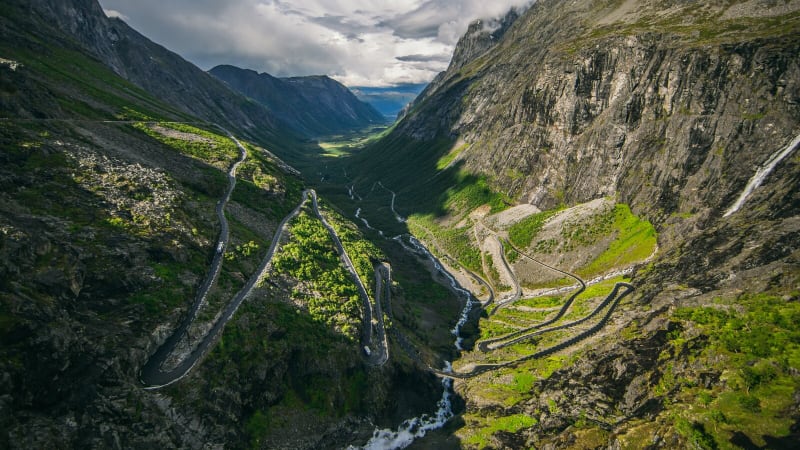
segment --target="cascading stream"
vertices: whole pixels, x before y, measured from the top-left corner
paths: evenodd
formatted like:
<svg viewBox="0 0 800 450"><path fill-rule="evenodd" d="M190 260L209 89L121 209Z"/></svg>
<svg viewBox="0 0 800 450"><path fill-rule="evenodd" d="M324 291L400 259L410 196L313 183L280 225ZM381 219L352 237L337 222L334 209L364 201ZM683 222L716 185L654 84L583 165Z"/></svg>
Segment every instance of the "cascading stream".
<svg viewBox="0 0 800 450"><path fill-rule="evenodd" d="M754 175L750 180L734 204L724 213L723 218L727 217L738 211L755 189L759 187L764 180L784 158L788 156L800 143L800 134L794 140L785 147L771 156L763 165L759 167Z"/></svg>
<svg viewBox="0 0 800 450"><path fill-rule="evenodd" d="M379 429L375 430L371 439L361 448L365 450L378 450L401 449L411 445L415 440L423 437L430 431L443 427L448 420L454 416L451 399L453 395L452 379L445 376L442 380L443 394L437 405L437 409L434 415L425 414L405 421L395 430L385 429ZM470 292L460 286L453 276L447 272L439 262L422 243L412 236L409 237L410 248L402 240L402 235L392 238L401 243L406 250L427 257L436 269L448 279L453 290L465 298L465 305L461 313L459 320L452 331L456 337L455 346L462 351L463 339L460 335L461 329L467 321L474 303ZM452 372L451 362L446 361L442 372ZM353 450L359 447L350 446L347 450Z"/></svg>

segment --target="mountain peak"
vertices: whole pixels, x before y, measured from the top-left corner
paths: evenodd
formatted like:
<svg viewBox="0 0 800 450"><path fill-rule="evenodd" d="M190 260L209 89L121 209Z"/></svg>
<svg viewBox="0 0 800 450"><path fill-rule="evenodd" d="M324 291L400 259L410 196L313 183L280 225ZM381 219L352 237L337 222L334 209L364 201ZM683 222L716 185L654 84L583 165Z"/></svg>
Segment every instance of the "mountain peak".
<svg viewBox="0 0 800 450"><path fill-rule="evenodd" d="M386 122L383 116L368 104L362 102L347 88L335 80L325 75L280 78L264 73L259 74L253 70L227 65L213 67L209 73L221 80L233 89L263 105L275 114L285 123L298 132L311 137L334 134L362 129L370 125Z"/></svg>
<svg viewBox="0 0 800 450"><path fill-rule="evenodd" d="M448 71L456 71L496 45L519 17L519 13L516 8L511 8L503 17L496 19L478 19L470 24L467 31L459 40L456 46Z"/></svg>

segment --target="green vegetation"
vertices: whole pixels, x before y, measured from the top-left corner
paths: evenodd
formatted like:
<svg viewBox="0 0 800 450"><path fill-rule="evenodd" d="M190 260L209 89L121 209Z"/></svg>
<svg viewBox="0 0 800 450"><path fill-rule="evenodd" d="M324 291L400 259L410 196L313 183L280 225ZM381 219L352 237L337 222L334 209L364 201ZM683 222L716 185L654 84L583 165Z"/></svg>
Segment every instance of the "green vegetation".
<svg viewBox="0 0 800 450"><path fill-rule="evenodd" d="M360 301L356 287L351 277L343 266L326 230L321 222L304 211L291 223L292 240L282 246L273 258L273 266L278 273L286 273L299 280L306 282L310 287L310 292L294 291L295 300L302 300L306 304L311 317L335 329L354 340L357 338L361 318Z"/></svg>
<svg viewBox="0 0 800 450"><path fill-rule="evenodd" d="M503 369L496 372L487 374L475 379L477 383L470 382L470 389L474 389L476 394L487 401L509 408L530 400L538 395L534 387L536 382L550 377L556 371L575 361L580 356L577 352L569 356L555 355L540 359L526 361L515 368ZM528 343L525 350L522 345L513 350L522 350L522 355L530 354L532 348L534 352L536 346ZM497 355L497 361L508 361L510 353Z"/></svg>
<svg viewBox="0 0 800 450"><path fill-rule="evenodd" d="M437 161L436 166L437 169L442 170L446 168L465 150L471 146L466 143L460 146L452 148L449 152L444 155Z"/></svg>
<svg viewBox="0 0 800 450"><path fill-rule="evenodd" d="M512 199L493 188L491 176L472 173L458 162L452 163L458 153L466 150L461 146L455 146L455 141L445 138L420 141L393 133L375 143L367 146L348 159L347 172L362 174L355 179L359 185L368 187L378 180L398 193L398 209L404 209L403 202L414 198L414 210L420 214L438 218L446 216L459 217L479 206L489 204L495 213L506 208ZM391 229L376 220L376 224L386 231Z"/></svg>
<svg viewBox="0 0 800 450"><path fill-rule="evenodd" d="M229 250L225 253L225 261L234 261L240 258L246 258L254 254L259 248L259 244L252 240L249 241L242 244L233 245L233 249Z"/></svg>
<svg viewBox="0 0 800 450"><path fill-rule="evenodd" d="M247 421L245 425L245 430L251 438L250 444L251 448L261 448L262 441L269 431L269 426L270 424L268 414L261 411L262 410L257 410Z"/></svg>
<svg viewBox="0 0 800 450"><path fill-rule="evenodd" d="M626 207L620 204L616 209L603 207L602 210L592 215L588 220L579 222L567 221L563 224L560 232L563 244L562 249L566 252L571 251L578 247L587 247L595 244L618 229L617 216L622 216L626 218L631 215L629 209L626 216L620 209Z"/></svg>
<svg viewBox="0 0 800 450"><path fill-rule="evenodd" d="M581 293L579 297L589 299L589 298L606 297L611 291L616 283L621 282L629 282L630 280L623 276L620 276L604 280L594 284L586 286L586 289Z"/></svg>
<svg viewBox="0 0 800 450"><path fill-rule="evenodd" d="M231 200L263 213L272 219L285 216L295 205L302 189L302 181L296 177L282 173L273 159L259 147L243 142L248 152L247 158L237 169L237 185L232 195ZM200 166L196 170L203 170L218 179L220 193L228 183L225 174L233 163L240 158L240 152L233 140L221 132L213 132L190 125L170 122L157 123L139 122L132 126L175 150L209 164L219 170Z"/></svg>
<svg viewBox="0 0 800 450"><path fill-rule="evenodd" d="M239 158L239 151L234 142L227 136L210 132L190 125L166 122L155 125L142 122L133 123L134 127L174 149L222 169L227 170L233 162Z"/></svg>
<svg viewBox="0 0 800 450"><path fill-rule="evenodd" d="M279 167L278 162L266 151L262 148L247 142L242 142L248 153L248 158L237 168L237 188L234 192L232 199L240 203L246 204L252 208L273 215L273 217L283 217L293 209L299 199L303 186L302 181L297 177L285 174Z"/></svg>
<svg viewBox="0 0 800 450"><path fill-rule="evenodd" d="M284 190L283 182L288 180L281 180L281 176L274 160L267 157L265 152L261 148L247 143L243 143L248 153L248 158L237 168L237 178L251 183L258 189L268 192L279 192Z"/></svg>
<svg viewBox="0 0 800 450"><path fill-rule="evenodd" d="M389 134L393 128L382 125L372 126L364 130L344 135L327 136L318 145L323 151L321 157L334 158L350 155L353 151L374 143Z"/></svg>
<svg viewBox="0 0 800 450"><path fill-rule="evenodd" d="M534 308L549 308L553 307L560 306L564 300L562 297L554 296L542 296L544 297L524 298L519 300L514 304Z"/></svg>
<svg viewBox="0 0 800 450"><path fill-rule="evenodd" d="M198 275L203 274L205 259L198 256L191 261L180 263L173 261L167 261L159 263L152 262L150 266L158 280L156 284L148 288L140 290L129 297L128 302L142 304L147 313L155 314L162 311L173 309L180 305L189 305L193 299L193 290L179 281L180 275L188 271L195 270Z"/></svg>
<svg viewBox="0 0 800 450"><path fill-rule="evenodd" d="M321 211L338 235L360 278L369 292L375 291L373 262L385 259L379 248L365 239L357 227L339 214L328 208Z"/></svg>
<svg viewBox="0 0 800 450"><path fill-rule="evenodd" d="M528 247L549 218L556 214L560 210L549 210L529 216L513 224L508 230L509 239L514 246L524 249Z"/></svg>
<svg viewBox="0 0 800 450"><path fill-rule="evenodd" d="M251 448L262 448L272 435L294 429L299 421L328 422L349 413L362 412L369 387L367 375L360 364L357 349L349 339L295 306L279 301L269 301L262 297L249 300L242 304L236 316L226 327L220 340L203 363L209 388L214 389L234 385L250 386L254 398L266 395L275 400L245 400L245 404L253 405L253 409L241 420ZM174 389L182 395L199 395L185 386L177 385ZM319 361L335 361L336 364L320 365ZM266 374L268 382L263 383ZM200 396L208 395L203 391Z"/></svg>
<svg viewBox="0 0 800 450"><path fill-rule="evenodd" d="M745 294L737 298L720 299L712 306L679 309L673 317L682 322L684 331L673 332L671 339L675 354L688 351L695 364L720 374L723 381L705 389L690 377L675 375L665 384L674 400L670 409L677 430L689 441L702 448L726 447L734 432L742 432L758 446L765 445L764 436L778 438L789 435L789 428L793 421L790 413L793 394L800 385L797 370L800 365L800 302L788 302L777 295L763 294Z"/></svg>
<svg viewBox="0 0 800 450"><path fill-rule="evenodd" d="M495 432L502 431L514 433L526 428L530 428L537 423L536 419L524 414L516 414L505 416L486 421L480 424L473 424L469 427L474 433L467 438L466 443L477 446L479 448L486 448L489 443L489 439Z"/></svg>
<svg viewBox="0 0 800 450"><path fill-rule="evenodd" d="M44 46L32 36L21 39L17 36L13 39L4 39L0 44L0 51L3 57L23 62L24 69L44 78L35 82L47 85L46 91L52 96L52 113L59 109L72 116L93 119L111 119L128 109L140 111L148 116L158 118L187 119L187 115L155 99L142 89L120 77L98 60L91 58L69 46ZM37 20L28 16L18 23L24 24L31 20ZM37 101L45 101L42 97L38 97ZM8 30L10 36L14 35L13 31ZM42 28L49 27L43 24Z"/></svg>
<svg viewBox="0 0 800 450"><path fill-rule="evenodd" d="M108 186L121 203L118 216L105 202L95 172L82 170L73 157L45 141L49 135L68 135L59 124L45 124L23 125L5 124L4 137L7 170L35 175L37 182L20 186L13 195L12 202L24 207L28 214L57 218L71 234L68 240L92 258L87 258L85 270L89 273L105 273L108 284L122 286L126 283L124 273L108 274L108 267L119 267L119 256L111 256L107 250L122 242L133 240L136 246L147 249L168 248L181 236L181 229L195 229L198 237L208 237L212 231L200 220L193 220L191 207L184 205L158 217L145 217L124 205L152 201L152 189L178 190L181 186L169 177L164 178L169 186L143 186L142 181L127 173L114 173L113 180ZM207 266L205 249L192 248L191 244L180 262L156 251L140 269L154 275L150 283L138 283L114 293L122 302L140 312L144 320L191 302L194 289L180 281L183 273L204 274ZM44 268L62 270L75 263L66 258L58 246L54 246L53 251L39 257L34 272ZM45 140L29 146L17 145L6 140L29 142L34 135ZM122 307L124 315L131 311ZM28 295L39 297L31 291Z"/></svg>
<svg viewBox="0 0 800 450"><path fill-rule="evenodd" d="M522 327L528 326L544 320L549 313L548 311L526 311L514 309L513 307L506 307L497 311L497 312L491 319L496 319L510 323L516 324Z"/></svg>
<svg viewBox="0 0 800 450"><path fill-rule="evenodd" d="M430 236L435 244L430 247L434 253L444 252L468 269L478 273L482 272L481 256L473 237L471 227L458 228L441 226L436 223L431 216L413 216L407 221L410 231L417 236Z"/></svg>
<svg viewBox="0 0 800 450"><path fill-rule="evenodd" d="M518 330L518 328L510 326L504 323L499 322L495 320L485 320L481 322L480 329L481 334L480 339L487 339L496 337L504 335Z"/></svg>
<svg viewBox="0 0 800 450"><path fill-rule="evenodd" d="M448 210L457 214L461 214L471 211L480 206L488 204L491 208L490 213L496 213L505 209L510 205L512 200L507 196L497 192L490 186L487 178L483 176L475 176L464 170L459 170L455 178L455 183L444 191L441 198L442 203Z"/></svg>
<svg viewBox="0 0 800 450"><path fill-rule="evenodd" d="M601 254L587 266L577 271L579 275L586 277L604 272L615 267L623 267L632 263L646 260L655 250L657 246L657 237L655 229L650 222L643 220L632 214L629 207L624 204L617 204L614 210L614 217L613 228L617 234L615 238L609 245L608 249Z"/></svg>
<svg viewBox="0 0 800 450"><path fill-rule="evenodd" d="M581 277L590 277L618 267L624 267L635 262L643 261L656 250L657 240L655 229L650 223L635 216L626 204L618 204L611 208L604 208L601 212L592 215L586 219L577 221L567 219L561 228L559 238L536 239L547 220L560 211L550 210L531 215L509 227L508 231L509 239L513 245L522 248L532 247L533 253L550 254L554 252L568 252L593 246L605 240L610 240L607 248L599 255L585 266L576 271ZM507 248L507 257L514 256Z"/></svg>

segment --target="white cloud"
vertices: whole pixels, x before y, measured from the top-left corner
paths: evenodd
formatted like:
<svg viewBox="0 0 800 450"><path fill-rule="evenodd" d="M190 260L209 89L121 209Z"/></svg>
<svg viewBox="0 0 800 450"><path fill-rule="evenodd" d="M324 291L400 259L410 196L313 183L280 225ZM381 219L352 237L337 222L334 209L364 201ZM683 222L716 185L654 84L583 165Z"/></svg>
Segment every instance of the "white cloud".
<svg viewBox="0 0 800 450"><path fill-rule="evenodd" d="M120 17L148 37L185 57L206 70L218 64L231 64L280 76L327 74L350 86L376 86L430 81L438 72L446 68L454 46L471 21L480 18L500 17L511 8L526 5L530 0L462 0L340 0L332 2L328 0L230 0L223 2L212 0L100 0L109 16Z"/></svg>
<svg viewBox="0 0 800 450"><path fill-rule="evenodd" d="M129 20L128 17L118 11L111 9L105 9L103 10L106 16L110 18L118 18L126 21Z"/></svg>

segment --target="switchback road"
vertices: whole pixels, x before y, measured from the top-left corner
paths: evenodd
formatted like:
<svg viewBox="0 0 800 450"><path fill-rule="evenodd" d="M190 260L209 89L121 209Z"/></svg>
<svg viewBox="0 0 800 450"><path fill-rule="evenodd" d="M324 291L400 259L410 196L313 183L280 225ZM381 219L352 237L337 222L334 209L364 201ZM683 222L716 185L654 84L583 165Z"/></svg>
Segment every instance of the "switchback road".
<svg viewBox="0 0 800 450"><path fill-rule="evenodd" d="M326 228L336 248L345 267L351 275L357 287L362 303L364 313L361 344L363 349L370 349L364 351L367 361L370 365L379 366L385 364L389 356L388 344L384 326L383 314L381 310L379 297L381 284L376 272L376 292L375 305L371 302L365 286L357 272L353 263L335 230L320 212L315 190L310 190L314 213Z"/></svg>
<svg viewBox="0 0 800 450"><path fill-rule="evenodd" d="M271 245L260 266L240 291L236 294L208 333L203 336L192 352L174 367L168 370L162 366L173 352L196 317L198 311L202 306L210 290L216 282L220 272L224 253L229 241L229 229L224 210L236 185L235 174L236 169L245 159L248 153L238 140L226 131L240 150L242 156L231 168L228 173L229 186L224 195L217 204L216 209L221 225L220 235L209 271L197 294L195 302L184 320L168 339L162 344L144 365L140 373L140 380L146 389L157 389L173 383L184 377L202 358L213 345L224 327L241 304L249 295L266 272L283 235L287 230L289 221L298 215L300 210L307 200L308 191L303 191L301 203L282 220L272 239Z"/></svg>

